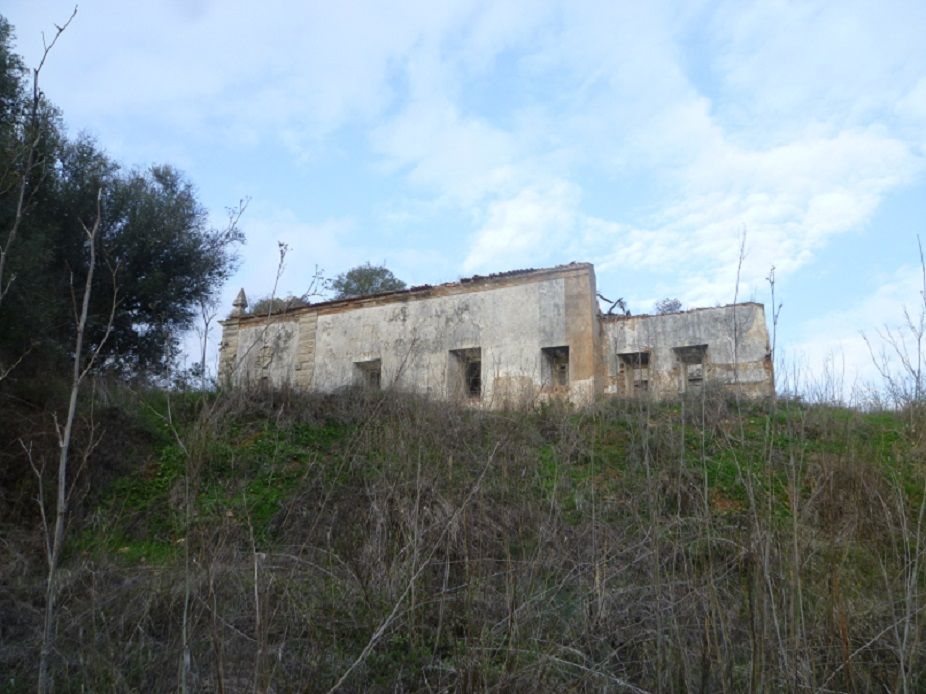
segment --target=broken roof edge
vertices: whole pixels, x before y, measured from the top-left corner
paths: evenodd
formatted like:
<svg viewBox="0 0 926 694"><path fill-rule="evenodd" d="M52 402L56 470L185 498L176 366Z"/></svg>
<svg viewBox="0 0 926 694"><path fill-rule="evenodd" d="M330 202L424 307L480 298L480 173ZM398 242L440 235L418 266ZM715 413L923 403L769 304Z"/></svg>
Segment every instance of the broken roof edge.
<svg viewBox="0 0 926 694"><path fill-rule="evenodd" d="M417 285L406 289L324 301L269 314L272 318L288 318L320 310L401 301L412 298L426 298L439 292L458 290L468 291L475 287L488 285L509 283L513 280L533 281L542 277L580 270L594 272L594 264L587 262L572 262L546 268L531 268L507 271L485 275L474 275L451 282L434 285ZM227 323L248 323L268 319L268 314L262 313L258 315L231 315L218 322L223 325Z"/></svg>
<svg viewBox="0 0 926 694"><path fill-rule="evenodd" d="M629 315L601 314L601 319L614 322L646 318L658 318L666 316L684 315L699 312L732 308L738 306L755 306L764 309L763 302L749 301L742 302L735 302L718 306L711 306L695 307L680 311L676 311L665 313L656 313Z"/></svg>

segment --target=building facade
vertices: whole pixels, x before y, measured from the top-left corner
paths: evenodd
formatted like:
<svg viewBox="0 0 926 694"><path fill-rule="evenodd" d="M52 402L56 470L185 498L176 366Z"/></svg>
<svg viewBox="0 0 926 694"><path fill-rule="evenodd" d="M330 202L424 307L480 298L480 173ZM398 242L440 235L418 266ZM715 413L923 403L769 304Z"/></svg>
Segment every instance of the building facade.
<svg viewBox="0 0 926 694"><path fill-rule="evenodd" d="M598 303L593 265L574 263L553 268L511 272L365 297L324 302L268 315L245 315L246 300L242 291L223 327L219 372L222 382L240 386L261 384L327 392L350 386L409 390L440 399L462 400L484 407L527 406L555 396L586 404L600 394L668 397L713 383L757 397L772 394L773 380L763 305L750 303L650 316L602 316Z"/></svg>

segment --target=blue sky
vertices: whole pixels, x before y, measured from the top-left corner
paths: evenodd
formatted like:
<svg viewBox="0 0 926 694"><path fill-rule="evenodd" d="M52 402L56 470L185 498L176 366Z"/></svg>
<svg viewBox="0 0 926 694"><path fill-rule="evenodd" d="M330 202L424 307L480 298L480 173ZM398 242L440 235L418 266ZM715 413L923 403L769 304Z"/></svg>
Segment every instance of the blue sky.
<svg viewBox="0 0 926 694"><path fill-rule="evenodd" d="M778 338L789 367L813 376L832 368L847 387L874 376L861 334L899 323L921 297L916 238L926 232L926 2L538 2L526 1L254 2L182 0L142 3L87 0L42 73L45 92L62 108L71 132L89 131L112 156L132 166L165 161L185 170L218 223L226 207L249 196L241 270L223 291L226 308L241 285L254 297L272 290L279 240L291 246L280 292L303 293L317 264L329 276L366 261L384 262L409 284L447 282L466 275L584 260L596 263L600 292L625 298L635 313L648 312L661 297L676 296L687 306L728 304L734 296L740 237L747 233L739 296L768 303L768 270L776 268L778 299L783 303ZM41 51L41 33L67 18L73 4L56 0L8 0L3 11L16 28L18 51L33 65Z"/></svg>

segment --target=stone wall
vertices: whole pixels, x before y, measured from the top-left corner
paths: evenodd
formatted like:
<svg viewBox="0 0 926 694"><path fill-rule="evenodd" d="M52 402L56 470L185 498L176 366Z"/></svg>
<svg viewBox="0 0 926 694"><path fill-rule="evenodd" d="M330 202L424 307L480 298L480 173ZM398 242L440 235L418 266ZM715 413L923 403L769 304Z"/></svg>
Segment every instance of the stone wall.
<svg viewBox="0 0 926 694"><path fill-rule="evenodd" d="M773 390L773 377L768 334L763 306L755 302L713 308L704 308L669 314L626 317L622 316L606 316L602 318L603 334L603 359L607 374L604 392L630 396L648 391L658 397L666 397L713 384L736 389L745 394L754 397L770 395Z"/></svg>
<svg viewBox="0 0 926 694"><path fill-rule="evenodd" d="M311 388L314 365L314 326L310 316L273 316L269 319L235 321L230 319L224 323L223 340L220 350L220 380L230 380L236 385L272 385L277 386L290 385Z"/></svg>
<svg viewBox="0 0 926 694"><path fill-rule="evenodd" d="M223 322L222 376L238 384L290 384L325 392L352 385L373 384L418 392L438 398L461 398L485 407L526 404L559 393L577 402L588 402L598 390L599 332L593 268L587 264L575 264L552 269L510 274L380 296L319 304L278 316L233 318Z"/></svg>
<svg viewBox="0 0 926 694"><path fill-rule="evenodd" d="M237 315L224 321L219 376L235 385L288 385L325 392L351 386L402 389L441 399L459 399L484 407L524 406L552 397L564 397L576 403L588 403L601 393L629 396L650 395L661 398L716 385L757 397L773 393L771 362L763 305L752 303L651 316L601 316L598 308L594 270L590 264L578 263L542 270L522 271L362 298L325 302L266 317ZM242 292L236 307L247 304Z"/></svg>

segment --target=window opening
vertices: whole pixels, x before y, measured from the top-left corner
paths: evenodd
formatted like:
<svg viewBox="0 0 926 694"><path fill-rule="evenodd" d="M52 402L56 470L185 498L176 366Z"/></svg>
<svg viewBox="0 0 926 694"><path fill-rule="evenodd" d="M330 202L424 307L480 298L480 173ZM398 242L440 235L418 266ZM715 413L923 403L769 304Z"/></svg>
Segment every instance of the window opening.
<svg viewBox="0 0 926 694"><path fill-rule="evenodd" d="M683 389L694 388L700 387L703 383L705 378L705 368L707 344L700 344L673 348L677 358L681 365L683 378L682 383Z"/></svg>
<svg viewBox="0 0 926 694"><path fill-rule="evenodd" d="M548 387L559 388L569 387L569 347L567 346L542 348L543 362L543 385Z"/></svg>
<svg viewBox="0 0 926 694"><path fill-rule="evenodd" d="M465 383L466 393L471 397L476 397L480 396L482 391L481 380L481 361L474 361L466 362Z"/></svg>
<svg viewBox="0 0 926 694"><path fill-rule="evenodd" d="M359 362L354 362L358 384L364 387L372 389L381 389L381 359Z"/></svg>
<svg viewBox="0 0 926 694"><path fill-rule="evenodd" d="M703 382L703 364L686 364L686 374L688 383L699 383Z"/></svg>
<svg viewBox="0 0 926 694"><path fill-rule="evenodd" d="M482 364L480 348L468 348L470 349L451 350L453 371L455 375L453 377L456 383L452 384L453 390L469 398L482 398Z"/></svg>
<svg viewBox="0 0 926 694"><path fill-rule="evenodd" d="M619 373L624 374L624 384L626 392L644 392L649 390L650 374L650 352L645 352L619 353Z"/></svg>

